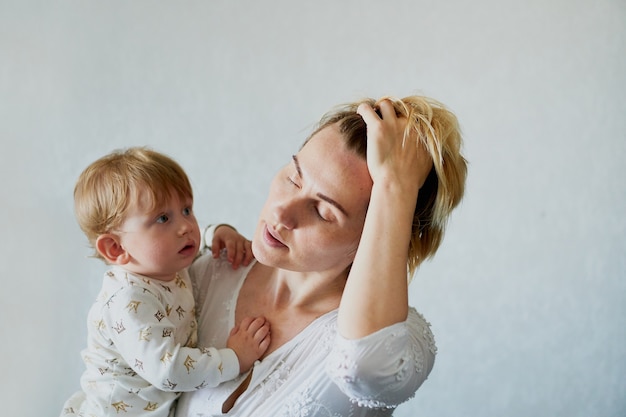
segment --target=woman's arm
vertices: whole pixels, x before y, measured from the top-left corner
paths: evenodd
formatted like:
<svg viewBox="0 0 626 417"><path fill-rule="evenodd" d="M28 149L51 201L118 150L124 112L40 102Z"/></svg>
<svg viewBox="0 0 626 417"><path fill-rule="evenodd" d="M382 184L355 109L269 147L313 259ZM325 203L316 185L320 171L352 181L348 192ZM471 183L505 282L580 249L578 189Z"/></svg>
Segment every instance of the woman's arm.
<svg viewBox="0 0 626 417"><path fill-rule="evenodd" d="M338 329L341 335L349 339L361 338L393 324L406 320L408 311L407 259L414 213L418 192L432 166L430 156L419 142L415 131L405 139L404 135L407 119L397 116L392 102L385 100L380 103L381 119L371 106L363 103L357 110L366 123L368 139L367 162L373 184L370 202L361 239L340 304L338 319Z"/></svg>

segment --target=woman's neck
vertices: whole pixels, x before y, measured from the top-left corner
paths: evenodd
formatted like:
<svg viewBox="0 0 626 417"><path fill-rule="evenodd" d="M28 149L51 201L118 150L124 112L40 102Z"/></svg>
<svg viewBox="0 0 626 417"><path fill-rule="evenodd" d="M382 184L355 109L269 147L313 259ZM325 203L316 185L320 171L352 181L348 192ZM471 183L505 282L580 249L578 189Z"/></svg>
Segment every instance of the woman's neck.
<svg viewBox="0 0 626 417"><path fill-rule="evenodd" d="M298 308L318 310L319 309L330 311L338 306L346 283L347 272L339 273L306 273L290 271L262 265L263 270L261 275L265 277L264 281L266 289L267 302L274 308L283 309Z"/></svg>
<svg viewBox="0 0 626 417"><path fill-rule="evenodd" d="M306 274L283 270L261 264L257 262L249 272L239 293L235 317L237 323L246 317L264 316L271 324L271 338L270 345L264 356L268 355L292 339L315 320L325 314L338 308L346 281L345 274L340 275L322 274Z"/></svg>

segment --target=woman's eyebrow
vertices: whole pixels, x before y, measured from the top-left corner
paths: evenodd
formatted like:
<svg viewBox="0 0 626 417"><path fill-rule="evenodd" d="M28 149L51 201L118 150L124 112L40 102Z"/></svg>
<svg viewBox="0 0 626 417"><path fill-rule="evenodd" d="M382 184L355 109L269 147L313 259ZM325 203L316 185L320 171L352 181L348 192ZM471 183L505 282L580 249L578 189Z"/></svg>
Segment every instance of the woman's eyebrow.
<svg viewBox="0 0 626 417"><path fill-rule="evenodd" d="M342 205L333 199L321 193L317 193L316 196L334 206L347 217L351 217L349 215ZM296 155L292 155L293 162L299 177L303 178L301 167Z"/></svg>
<svg viewBox="0 0 626 417"><path fill-rule="evenodd" d="M299 162L296 156L297 155L292 155L292 158L297 172L298 176L302 177L302 173Z"/></svg>

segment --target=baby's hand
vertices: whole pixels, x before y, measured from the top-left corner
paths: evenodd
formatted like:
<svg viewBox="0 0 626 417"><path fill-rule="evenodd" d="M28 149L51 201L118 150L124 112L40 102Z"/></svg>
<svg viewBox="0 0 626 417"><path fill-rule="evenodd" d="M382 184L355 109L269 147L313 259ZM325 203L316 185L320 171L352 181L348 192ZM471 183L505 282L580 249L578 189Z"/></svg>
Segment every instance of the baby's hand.
<svg viewBox="0 0 626 417"><path fill-rule="evenodd" d="M226 247L227 257L232 266L236 270L240 265L246 266L250 264L254 256L251 247L251 242L233 228L227 225L219 225L214 233L212 241L212 253L214 258L219 257L219 252Z"/></svg>
<svg viewBox="0 0 626 417"><path fill-rule="evenodd" d="M231 330L227 343L227 347L234 350L239 360L241 373L247 372L251 368L255 361L263 355L269 346L270 340L270 327L269 323L265 318L261 317L253 318L245 317L242 322Z"/></svg>

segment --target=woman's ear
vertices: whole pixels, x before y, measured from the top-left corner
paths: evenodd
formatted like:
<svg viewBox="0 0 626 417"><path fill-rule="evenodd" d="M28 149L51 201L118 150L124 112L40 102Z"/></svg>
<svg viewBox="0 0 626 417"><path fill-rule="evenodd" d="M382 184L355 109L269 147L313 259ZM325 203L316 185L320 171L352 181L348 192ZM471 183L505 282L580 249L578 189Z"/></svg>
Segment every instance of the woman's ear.
<svg viewBox="0 0 626 417"><path fill-rule="evenodd" d="M123 265L129 262L130 258L129 254L122 246L117 235L108 233L100 235L95 241L95 248L100 255L108 262L112 264Z"/></svg>

